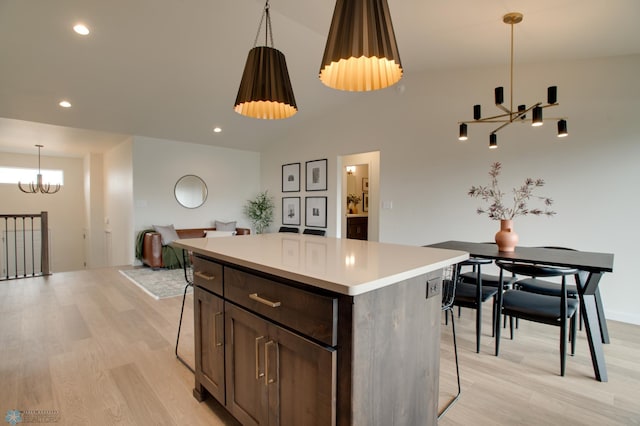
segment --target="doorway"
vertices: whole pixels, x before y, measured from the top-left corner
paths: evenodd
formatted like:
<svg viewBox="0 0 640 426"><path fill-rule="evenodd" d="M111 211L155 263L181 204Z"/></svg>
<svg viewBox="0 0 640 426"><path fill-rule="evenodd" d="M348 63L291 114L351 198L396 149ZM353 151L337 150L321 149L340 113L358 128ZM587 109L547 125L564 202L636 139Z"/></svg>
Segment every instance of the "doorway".
<svg viewBox="0 0 640 426"><path fill-rule="evenodd" d="M337 213L339 217L337 223L341 223L339 237L362 239L370 241L379 241L379 185L380 155L379 151L365 153L345 155L338 158L340 187Z"/></svg>

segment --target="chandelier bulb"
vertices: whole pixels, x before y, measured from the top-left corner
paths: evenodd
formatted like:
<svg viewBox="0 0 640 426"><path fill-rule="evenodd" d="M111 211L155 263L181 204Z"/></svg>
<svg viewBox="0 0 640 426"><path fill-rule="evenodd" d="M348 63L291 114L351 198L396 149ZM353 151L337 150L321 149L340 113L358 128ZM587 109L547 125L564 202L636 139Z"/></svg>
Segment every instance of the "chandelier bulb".
<svg viewBox="0 0 640 426"><path fill-rule="evenodd" d="M536 127L544 125L543 124L543 116L542 107L538 106L537 106L533 108L532 113L533 117L532 118L532 126Z"/></svg>
<svg viewBox="0 0 640 426"><path fill-rule="evenodd" d="M547 101L549 105L552 105L557 103L557 86L549 86L547 92Z"/></svg>
<svg viewBox="0 0 640 426"><path fill-rule="evenodd" d="M490 139L489 148L492 149L497 149L498 145L497 144L497 136L495 133L491 133L490 135Z"/></svg>
<svg viewBox="0 0 640 426"><path fill-rule="evenodd" d="M463 123L459 125L459 140L464 141L465 141L468 139L467 132L467 124Z"/></svg>
<svg viewBox="0 0 640 426"><path fill-rule="evenodd" d="M567 123L566 119L562 119L558 121L557 126L558 131L557 136L560 138L568 136Z"/></svg>

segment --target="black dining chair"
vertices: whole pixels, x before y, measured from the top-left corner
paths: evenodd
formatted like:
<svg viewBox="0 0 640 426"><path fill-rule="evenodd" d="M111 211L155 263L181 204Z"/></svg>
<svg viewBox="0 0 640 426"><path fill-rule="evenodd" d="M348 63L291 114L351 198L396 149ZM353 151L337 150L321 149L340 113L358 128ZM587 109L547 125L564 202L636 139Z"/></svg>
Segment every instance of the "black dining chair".
<svg viewBox="0 0 640 426"><path fill-rule="evenodd" d="M448 324L448 317L450 313L451 319L453 342L457 382L457 393L454 397L450 399L440 411L438 415L438 420L444 415L459 398L461 393L461 386L458 360L456 336L454 315L453 310L456 294L456 289L459 282L458 274L459 268L455 265L444 269L442 288L442 298L441 309L445 314L446 323Z"/></svg>
<svg viewBox="0 0 640 426"><path fill-rule="evenodd" d="M538 278L526 278L518 281L518 289L525 291L552 296L561 297L562 290L560 283L546 280L542 280ZM577 287L580 281L580 270L574 277L575 284L566 284L567 297L578 300L578 289ZM545 246L540 248L576 251L575 249L553 246ZM582 328L581 319L581 309L578 312L578 322L580 329Z"/></svg>
<svg viewBox="0 0 640 426"><path fill-rule="evenodd" d="M578 301L567 297L567 291L566 276L578 274L578 270L574 268L564 268L504 261L498 260L496 264L500 269L500 277L506 271L516 275L537 278L561 277L561 292L560 297L528 292L517 289L518 281L514 283L514 289L507 290L498 293L498 315L503 314L510 317L511 336L513 340L513 318L517 318L560 327L561 376L565 376L567 335L567 325L570 320L571 348L571 354L575 354L575 343L576 327L575 314L578 308ZM494 322L495 332L495 356L499 355L501 329L499 319Z"/></svg>
<svg viewBox="0 0 640 426"><path fill-rule="evenodd" d="M326 235L326 231L325 230L315 229L304 229L303 234L310 235L324 236Z"/></svg>
<svg viewBox="0 0 640 426"><path fill-rule="evenodd" d="M299 233L299 229L294 227L289 227L283 226L279 228L279 232L284 233Z"/></svg>
<svg viewBox="0 0 640 426"><path fill-rule="evenodd" d="M461 282L457 284L454 305L459 307L475 309L476 313L476 352L480 353L482 322L482 306L487 300L492 300L492 325L495 321L496 309L496 298L498 291L497 287L493 287L484 285L482 270L482 265L492 264L492 260L488 259L475 258L471 258L456 265L458 270L462 267L471 266L474 271L472 272L475 276L473 283L468 283L461 279Z"/></svg>

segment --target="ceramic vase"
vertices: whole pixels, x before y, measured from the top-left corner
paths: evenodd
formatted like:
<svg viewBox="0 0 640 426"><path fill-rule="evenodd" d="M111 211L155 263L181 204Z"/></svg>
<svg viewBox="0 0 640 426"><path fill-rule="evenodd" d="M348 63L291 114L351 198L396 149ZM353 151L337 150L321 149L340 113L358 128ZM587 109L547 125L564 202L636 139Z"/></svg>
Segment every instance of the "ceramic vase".
<svg viewBox="0 0 640 426"><path fill-rule="evenodd" d="M518 234L515 233L513 229L513 220L500 220L500 230L495 235L495 241L497 245L500 252L513 252L519 240Z"/></svg>

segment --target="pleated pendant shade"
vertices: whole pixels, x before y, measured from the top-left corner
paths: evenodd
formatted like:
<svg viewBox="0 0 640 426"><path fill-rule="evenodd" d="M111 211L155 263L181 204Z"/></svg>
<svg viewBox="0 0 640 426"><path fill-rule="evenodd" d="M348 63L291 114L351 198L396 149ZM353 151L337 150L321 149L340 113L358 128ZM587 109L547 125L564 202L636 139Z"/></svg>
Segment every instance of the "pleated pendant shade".
<svg viewBox="0 0 640 426"><path fill-rule="evenodd" d="M288 71L284 54L275 48L267 46L258 46L250 49L235 103L234 110L244 116L261 119L284 119L292 116L298 111Z"/></svg>
<svg viewBox="0 0 640 426"><path fill-rule="evenodd" d="M320 80L329 87L347 91L368 91L382 89L397 83L402 77L403 72L387 1L383 0L337 0L319 75Z"/></svg>

